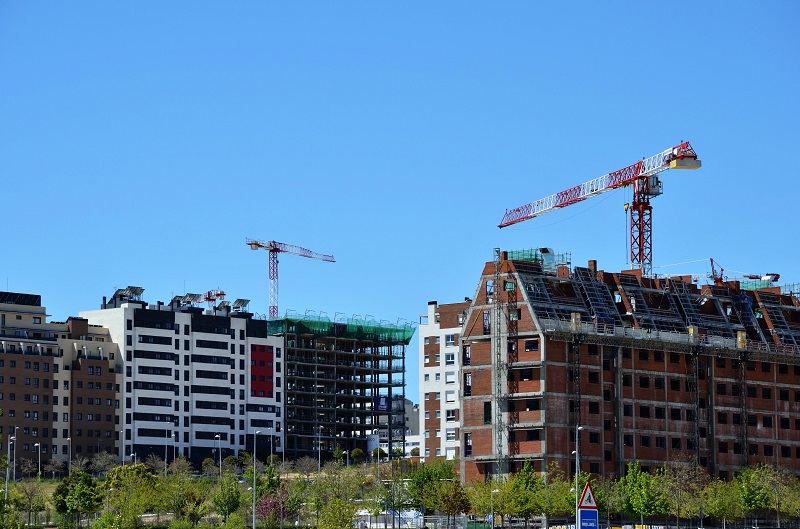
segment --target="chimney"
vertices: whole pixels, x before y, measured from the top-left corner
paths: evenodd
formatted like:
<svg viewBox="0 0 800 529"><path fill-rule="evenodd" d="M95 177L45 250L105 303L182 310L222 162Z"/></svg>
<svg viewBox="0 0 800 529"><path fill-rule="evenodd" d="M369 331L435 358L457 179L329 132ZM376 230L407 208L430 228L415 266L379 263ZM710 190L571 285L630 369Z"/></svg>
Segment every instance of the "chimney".
<svg viewBox="0 0 800 529"><path fill-rule="evenodd" d="M598 272L597 271L597 261L595 260L589 260L588 263L588 268L594 273Z"/></svg>

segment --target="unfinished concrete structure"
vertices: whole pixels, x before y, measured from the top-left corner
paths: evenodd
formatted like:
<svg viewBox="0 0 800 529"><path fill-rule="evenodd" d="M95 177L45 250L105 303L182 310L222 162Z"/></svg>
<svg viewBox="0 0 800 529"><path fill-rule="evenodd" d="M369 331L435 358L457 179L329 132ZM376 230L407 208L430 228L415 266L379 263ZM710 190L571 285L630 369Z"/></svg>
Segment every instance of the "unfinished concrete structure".
<svg viewBox="0 0 800 529"><path fill-rule="evenodd" d="M725 478L741 467L765 460L796 472L800 470L800 330L800 302L790 288L782 290L768 281L750 283L718 279L713 285L697 286L690 277L644 278L639 270L610 273L599 270L592 260L587 267L571 267L570 256L543 249L514 252L496 252L494 261L485 264L476 293L466 315L461 337L462 419L462 474L467 480L480 476L487 478L518 470L527 459L540 471L554 460L565 470L574 472L576 441L580 443L581 470L604 476L621 476L628 462L637 461L647 470L669 461L692 461L708 469L709 474Z"/></svg>
<svg viewBox="0 0 800 529"><path fill-rule="evenodd" d="M367 435L378 433L381 443L386 443L390 454L397 448L405 451L405 352L415 330L411 327L354 318L341 322L332 322L324 316L304 317L264 320L253 320L251 324L256 335L283 336L285 349L284 386L286 457L295 459L305 456L324 459L330 458L337 445L349 452L357 447L368 453Z"/></svg>

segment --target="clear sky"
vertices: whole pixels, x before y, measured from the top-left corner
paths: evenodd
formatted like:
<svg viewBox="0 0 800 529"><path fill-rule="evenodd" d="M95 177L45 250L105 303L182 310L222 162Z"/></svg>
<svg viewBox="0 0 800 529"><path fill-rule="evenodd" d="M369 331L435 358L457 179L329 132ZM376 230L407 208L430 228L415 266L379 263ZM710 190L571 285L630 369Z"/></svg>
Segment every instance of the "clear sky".
<svg viewBox="0 0 800 529"><path fill-rule="evenodd" d="M417 321L429 301L454 302L474 295L479 275L493 248L549 247L571 253L575 265L597 258L601 269L625 270L627 235L623 206L631 192L620 190L502 231L496 227L506 210L612 171L689 139L699 154L704 168L693 172L669 171L663 175L665 194L654 200L654 272L708 274L707 257L718 260L730 274L779 272L785 282L799 282L797 233L800 66L800 5L796 2L244 2L0 2L0 180L3 211L1 289L40 294L55 321L95 307L116 288L137 284L149 302L216 288L252 300L251 311L268 312L267 253L246 248L244 238L274 239L336 256L334 264L285 255L280 262L280 309ZM416 335L409 352L408 396L418 400Z"/></svg>

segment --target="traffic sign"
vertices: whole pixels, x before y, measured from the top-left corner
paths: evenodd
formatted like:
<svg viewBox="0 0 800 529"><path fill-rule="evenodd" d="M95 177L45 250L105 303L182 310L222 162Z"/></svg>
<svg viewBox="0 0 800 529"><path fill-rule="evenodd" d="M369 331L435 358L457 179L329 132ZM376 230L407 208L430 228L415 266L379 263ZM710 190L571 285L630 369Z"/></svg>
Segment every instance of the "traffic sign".
<svg viewBox="0 0 800 529"><path fill-rule="evenodd" d="M588 482L584 489L578 504L577 523L577 529L598 529L599 525L598 506L590 485Z"/></svg>
<svg viewBox="0 0 800 529"><path fill-rule="evenodd" d="M578 505L579 510L582 509L592 509L597 510L598 508L596 500L590 485L591 484L587 483L584 489Z"/></svg>

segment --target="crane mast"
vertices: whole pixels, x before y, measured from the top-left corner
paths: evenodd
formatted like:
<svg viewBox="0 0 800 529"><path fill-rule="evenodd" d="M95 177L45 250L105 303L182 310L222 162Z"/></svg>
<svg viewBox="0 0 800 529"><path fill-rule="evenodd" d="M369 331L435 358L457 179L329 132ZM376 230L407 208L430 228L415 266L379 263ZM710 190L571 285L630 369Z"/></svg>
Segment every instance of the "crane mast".
<svg viewBox="0 0 800 529"><path fill-rule="evenodd" d="M652 207L649 202L651 198L662 194L663 190L658 174L669 169L698 169L701 163L689 142L682 142L675 146L623 168L549 196L506 211L499 228L510 226L568 206L621 187L633 185L633 201L627 209L630 215L630 254L633 267L641 268L644 275L652 275Z"/></svg>
<svg viewBox="0 0 800 529"><path fill-rule="evenodd" d="M286 253L308 258L329 262L335 262L333 255L322 254L314 252L305 248L272 240L270 241L264 241L246 238L246 244L253 250L263 249L269 251L269 274L270 288L269 297L270 301L269 312L269 318L274 319L278 317L278 253Z"/></svg>

